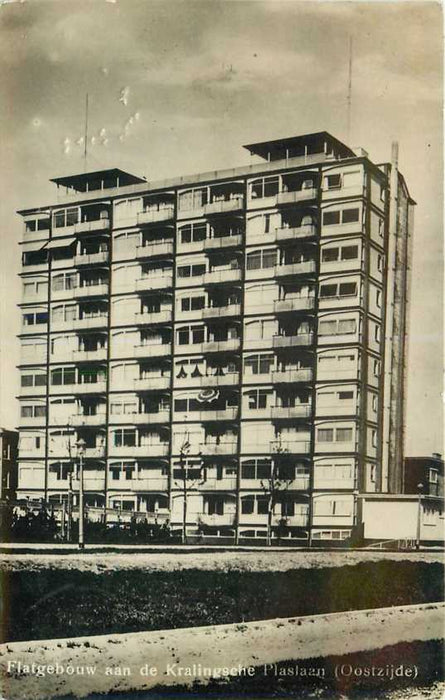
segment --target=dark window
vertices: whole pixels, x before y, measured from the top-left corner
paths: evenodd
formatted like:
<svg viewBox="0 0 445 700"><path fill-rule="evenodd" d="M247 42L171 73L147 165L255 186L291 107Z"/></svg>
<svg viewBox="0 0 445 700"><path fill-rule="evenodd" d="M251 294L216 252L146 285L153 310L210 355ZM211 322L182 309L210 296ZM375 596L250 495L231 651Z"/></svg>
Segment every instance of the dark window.
<svg viewBox="0 0 445 700"><path fill-rule="evenodd" d="M333 175L329 175L326 177L328 188L329 189L333 189L340 188L341 186L341 174L331 174Z"/></svg>
<svg viewBox="0 0 445 700"><path fill-rule="evenodd" d="M332 284L330 285L322 285L320 289L320 297L331 297L336 296L337 290L337 286L336 284Z"/></svg>
<svg viewBox="0 0 445 700"><path fill-rule="evenodd" d="M246 463L242 464L241 475L243 479L254 479L255 477L255 464L250 462L244 462Z"/></svg>
<svg viewBox="0 0 445 700"><path fill-rule="evenodd" d="M257 510L258 514L267 514L269 509L269 499L267 498L258 498L257 503Z"/></svg>
<svg viewBox="0 0 445 700"><path fill-rule="evenodd" d="M193 297L191 300L191 308L192 310L196 310L203 309L205 304L205 298L203 297Z"/></svg>
<svg viewBox="0 0 445 700"><path fill-rule="evenodd" d="M341 259L344 260L357 259L358 255L358 246L354 245L355 246L346 246L342 247L341 252Z"/></svg>
<svg viewBox="0 0 445 700"><path fill-rule="evenodd" d="M359 210L360 209L357 208L353 209L349 209L343 210L342 215L342 223L347 223L358 222L359 220Z"/></svg>
<svg viewBox="0 0 445 700"><path fill-rule="evenodd" d="M178 276L181 278L186 278L191 276L191 267L189 266L183 266L178 268Z"/></svg>
<svg viewBox="0 0 445 700"><path fill-rule="evenodd" d="M324 225L328 225L339 224L340 222L340 211L336 210L338 211L327 211L323 213L323 223Z"/></svg>
<svg viewBox="0 0 445 700"><path fill-rule="evenodd" d="M175 411L182 412L187 411L187 399L179 399L175 400Z"/></svg>
<svg viewBox="0 0 445 700"><path fill-rule="evenodd" d="M44 406L36 406L35 409L35 416L38 417L44 417L46 414L46 407Z"/></svg>
<svg viewBox="0 0 445 700"><path fill-rule="evenodd" d="M270 462L263 462L259 461L257 465L257 478L262 479L266 479L270 478L271 472L271 466Z"/></svg>
<svg viewBox="0 0 445 700"><path fill-rule="evenodd" d="M354 282L350 283L341 283L339 286L339 295L342 296L352 295L356 295L357 291L357 284Z"/></svg>
<svg viewBox="0 0 445 700"><path fill-rule="evenodd" d="M254 498L243 498L241 502L241 510L242 514L252 514L254 511Z"/></svg>
<svg viewBox="0 0 445 700"><path fill-rule="evenodd" d="M21 378L21 385L22 387L33 386L33 375L23 375Z"/></svg>
<svg viewBox="0 0 445 700"><path fill-rule="evenodd" d="M34 382L35 386L45 386L47 382L46 383L46 379L47 379L45 374L37 374L39 375L35 375L35 379Z"/></svg>
<svg viewBox="0 0 445 700"><path fill-rule="evenodd" d="M339 249L337 248L324 248L326 249L322 249L322 261L325 262L337 261L338 259Z"/></svg>

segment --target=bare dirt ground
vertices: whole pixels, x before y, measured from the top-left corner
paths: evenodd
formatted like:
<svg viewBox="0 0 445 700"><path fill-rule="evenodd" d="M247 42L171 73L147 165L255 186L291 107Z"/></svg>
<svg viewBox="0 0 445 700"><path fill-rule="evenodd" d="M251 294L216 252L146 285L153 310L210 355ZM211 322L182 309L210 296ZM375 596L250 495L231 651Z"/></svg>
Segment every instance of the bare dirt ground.
<svg viewBox="0 0 445 700"><path fill-rule="evenodd" d="M211 571L288 571L294 569L300 569L353 566L361 562L402 561L433 563L443 563L444 557L443 552L389 552L372 550L364 551L331 551L327 552L309 551L228 551L210 551L204 552L189 550L171 552L145 551L128 553L124 551L115 553L90 553L73 552L69 554L23 553L4 553L0 555L0 571L38 571L46 569L54 569L88 571L95 573L124 570L141 569L153 571L176 571L192 569Z"/></svg>

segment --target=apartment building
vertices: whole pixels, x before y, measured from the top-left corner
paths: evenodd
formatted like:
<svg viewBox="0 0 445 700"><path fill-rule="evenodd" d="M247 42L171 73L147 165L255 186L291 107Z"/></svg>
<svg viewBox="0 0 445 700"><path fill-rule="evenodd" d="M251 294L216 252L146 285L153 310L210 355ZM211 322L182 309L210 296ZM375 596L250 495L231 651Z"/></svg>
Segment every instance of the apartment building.
<svg viewBox="0 0 445 700"><path fill-rule="evenodd" d="M245 541L272 536L302 543L348 539L357 517L357 495L362 492L397 492L401 490L408 277L413 204L403 178L398 172L396 147L389 163L373 164L364 150L353 150L326 132L246 145L252 156L252 165L151 183L117 169L57 178L56 203L18 212L23 216L22 259L22 298L19 494L59 504L66 497L79 440L84 441L84 498L90 507L137 513L180 529L185 514L188 534Z"/></svg>
<svg viewBox="0 0 445 700"><path fill-rule="evenodd" d="M18 451L18 441L19 435L17 431L0 428L0 503L7 500L14 500L16 496L17 483L18 479L18 467L17 463Z"/></svg>

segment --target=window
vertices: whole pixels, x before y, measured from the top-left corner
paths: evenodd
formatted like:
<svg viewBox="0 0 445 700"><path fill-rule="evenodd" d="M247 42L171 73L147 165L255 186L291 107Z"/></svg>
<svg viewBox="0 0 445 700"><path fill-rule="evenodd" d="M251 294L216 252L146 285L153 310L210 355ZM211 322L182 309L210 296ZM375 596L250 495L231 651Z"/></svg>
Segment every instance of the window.
<svg viewBox="0 0 445 700"><path fill-rule="evenodd" d="M205 296L197 296L193 297L185 298L181 299L181 310L184 311L196 310L203 309L205 305Z"/></svg>
<svg viewBox="0 0 445 700"><path fill-rule="evenodd" d="M28 418L37 418L46 416L46 405L29 405L27 406L21 406L21 417Z"/></svg>
<svg viewBox="0 0 445 700"><path fill-rule="evenodd" d="M246 496L248 497L243 497L241 500L241 513L244 514L253 514L254 512L254 497L252 496Z"/></svg>
<svg viewBox="0 0 445 700"><path fill-rule="evenodd" d="M346 260L357 259L358 257L358 247L357 245L354 245L350 246L343 246L341 249L341 258L342 260Z"/></svg>
<svg viewBox="0 0 445 700"><path fill-rule="evenodd" d="M373 366L373 370L374 376L378 378L380 374L380 363L378 360L374 360Z"/></svg>
<svg viewBox="0 0 445 700"><path fill-rule="evenodd" d="M241 470L241 479L266 479L270 478L271 472L271 459L253 459L251 460L247 460L242 463Z"/></svg>
<svg viewBox="0 0 445 700"><path fill-rule="evenodd" d="M361 211L357 208L353 208L355 209L346 209L342 211L342 224L357 222L359 221L359 211Z"/></svg>
<svg viewBox="0 0 445 700"><path fill-rule="evenodd" d="M376 325L375 324L374 331L375 342L380 342L381 332L380 326Z"/></svg>
<svg viewBox="0 0 445 700"><path fill-rule="evenodd" d="M264 269L271 268L275 266L277 261L277 253L276 249L263 249L261 250L252 252L247 254L247 270L251 270Z"/></svg>
<svg viewBox="0 0 445 700"><path fill-rule="evenodd" d="M345 319L338 321L338 334L342 335L343 334L350 334L356 332L356 319Z"/></svg>
<svg viewBox="0 0 445 700"><path fill-rule="evenodd" d="M46 386L46 374L37 374L35 375L21 375L21 387L36 386Z"/></svg>
<svg viewBox="0 0 445 700"><path fill-rule="evenodd" d="M263 389L259 389L248 392L248 406L249 410L259 410L267 408L267 397L271 395L271 391Z"/></svg>
<svg viewBox="0 0 445 700"><path fill-rule="evenodd" d="M48 321L48 312L36 312L23 315L23 326L37 325L46 324Z"/></svg>
<svg viewBox="0 0 445 700"><path fill-rule="evenodd" d="M275 361L273 355L265 354L260 354L247 357L244 364L246 373L253 375L264 374L269 374L274 365Z"/></svg>
<svg viewBox="0 0 445 700"><path fill-rule="evenodd" d="M279 191L279 178L276 176L270 176L253 181L250 185L250 197L254 199L259 198L275 196Z"/></svg>
<svg viewBox="0 0 445 700"><path fill-rule="evenodd" d="M355 296L357 293L357 283L355 282L350 282L346 283L341 283L339 286L339 296Z"/></svg>
<svg viewBox="0 0 445 700"><path fill-rule="evenodd" d="M380 254L378 254L377 259L377 267L378 271L382 272L383 270L383 256Z"/></svg>
<svg viewBox="0 0 445 700"><path fill-rule="evenodd" d="M334 438L334 430L329 428L320 428L319 430L318 428L318 433L317 438L318 442L333 442Z"/></svg>
<svg viewBox="0 0 445 700"><path fill-rule="evenodd" d="M195 242L203 241L206 237L206 224L202 223L198 223L194 224L190 224L185 226L180 229L180 240L181 244L185 244Z"/></svg>
<svg viewBox="0 0 445 700"><path fill-rule="evenodd" d="M330 262L337 261L339 256L339 248L323 248L322 251L322 262Z"/></svg>
<svg viewBox="0 0 445 700"><path fill-rule="evenodd" d="M330 175L327 175L325 179L327 187L327 189L336 189L341 188L342 181L341 180L341 174L334 174Z"/></svg>
<svg viewBox="0 0 445 700"><path fill-rule="evenodd" d="M208 202L208 193L206 188L199 188L185 192L179 194L179 210L188 210L199 209Z"/></svg>
<svg viewBox="0 0 445 700"><path fill-rule="evenodd" d="M330 284L326 285L321 285L320 288L320 297L322 298L335 297L337 293L337 284Z"/></svg>
<svg viewBox="0 0 445 700"><path fill-rule="evenodd" d="M372 430L372 445L375 449L377 446L377 432L376 430Z"/></svg>
<svg viewBox="0 0 445 700"><path fill-rule="evenodd" d="M206 271L206 264L195 264L191 265L178 267L178 276L181 278L186 278L198 276L203 275Z"/></svg>
<svg viewBox="0 0 445 700"><path fill-rule="evenodd" d="M76 383L76 370L73 368L59 368L51 371L51 385L68 385Z"/></svg>
<svg viewBox="0 0 445 700"><path fill-rule="evenodd" d="M376 306L379 308L381 308L381 292L380 290L376 290Z"/></svg>
<svg viewBox="0 0 445 700"><path fill-rule="evenodd" d="M372 408L373 412L377 412L378 408L378 398L376 395L372 395Z"/></svg>
<svg viewBox="0 0 445 700"><path fill-rule="evenodd" d="M224 498L220 496L212 496L207 499L208 513L210 515L224 515Z"/></svg>
<svg viewBox="0 0 445 700"><path fill-rule="evenodd" d="M119 429L114 432L114 446L119 447L131 447L136 445L136 435L135 430L131 429Z"/></svg>
<svg viewBox="0 0 445 700"><path fill-rule="evenodd" d="M325 211L323 214L323 224L326 225L332 225L339 224L340 222L340 213L339 209L334 211Z"/></svg>
<svg viewBox="0 0 445 700"><path fill-rule="evenodd" d="M257 496L257 510L258 514L267 515L269 511L269 500L268 498L263 496L259 496L258 498Z"/></svg>
<svg viewBox="0 0 445 700"><path fill-rule="evenodd" d="M348 334L352 334L356 332L357 326L355 319L340 319L338 320L335 319L331 320L323 320L319 321L319 336L327 336Z"/></svg>
<svg viewBox="0 0 445 700"><path fill-rule="evenodd" d="M352 442L353 432L352 428L337 428L336 431L336 442Z"/></svg>
<svg viewBox="0 0 445 700"><path fill-rule="evenodd" d="M339 391L338 394L338 398L339 400L348 401L352 401L354 397L354 392L352 391Z"/></svg>
<svg viewBox="0 0 445 700"><path fill-rule="evenodd" d="M435 468L430 468L429 471L429 482L435 484L439 483L438 482L438 470L434 469Z"/></svg>

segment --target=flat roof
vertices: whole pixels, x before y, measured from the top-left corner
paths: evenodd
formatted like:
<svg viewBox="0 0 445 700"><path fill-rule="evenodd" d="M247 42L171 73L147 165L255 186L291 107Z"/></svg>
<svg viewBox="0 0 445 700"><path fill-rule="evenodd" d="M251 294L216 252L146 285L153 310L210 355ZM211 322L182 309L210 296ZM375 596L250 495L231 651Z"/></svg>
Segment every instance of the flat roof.
<svg viewBox="0 0 445 700"><path fill-rule="evenodd" d="M77 191L83 192L87 191L87 184L92 182L105 181L117 181L119 178L119 185L123 186L147 182L145 179L122 170L118 168L102 170L62 177L52 178L49 180L58 185L72 188Z"/></svg>
<svg viewBox="0 0 445 700"><path fill-rule="evenodd" d="M310 149L325 142L335 147L341 157L355 156L353 150L327 132L323 131L309 134L278 139L251 144L243 146L251 153L267 159L269 154L274 156L273 160L278 157L287 149L302 149L306 146Z"/></svg>

